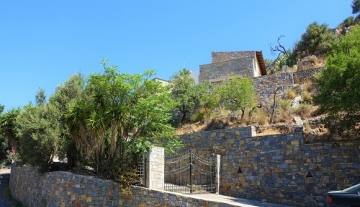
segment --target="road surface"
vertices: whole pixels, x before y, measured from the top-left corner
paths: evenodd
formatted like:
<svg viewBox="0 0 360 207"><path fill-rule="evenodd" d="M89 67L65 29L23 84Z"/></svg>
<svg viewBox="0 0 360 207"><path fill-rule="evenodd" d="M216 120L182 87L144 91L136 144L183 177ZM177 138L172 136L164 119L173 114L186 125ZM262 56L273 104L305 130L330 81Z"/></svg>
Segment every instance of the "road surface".
<svg viewBox="0 0 360 207"><path fill-rule="evenodd" d="M3 207L12 207L14 206L10 204L4 200L4 194L5 196L4 187L6 185L8 185L10 176L10 170L1 170L0 168L0 206Z"/></svg>

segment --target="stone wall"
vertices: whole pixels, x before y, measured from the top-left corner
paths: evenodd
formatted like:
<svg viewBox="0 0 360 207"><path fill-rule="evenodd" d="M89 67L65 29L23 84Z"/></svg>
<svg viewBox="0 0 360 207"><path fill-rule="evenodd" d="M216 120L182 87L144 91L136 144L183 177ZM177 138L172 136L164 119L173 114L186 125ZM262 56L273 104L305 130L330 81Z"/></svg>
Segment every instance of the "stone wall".
<svg viewBox="0 0 360 207"><path fill-rule="evenodd" d="M292 73L277 73L279 74L274 74L270 75L255 77L253 80L254 87L256 91L257 95L259 101L264 104L267 105L272 102L274 91L278 89L278 87L282 87L278 90L277 95L279 96L283 96L285 90L294 86L294 82L293 75Z"/></svg>
<svg viewBox="0 0 360 207"><path fill-rule="evenodd" d="M196 152L203 156L209 156L213 153L221 155L220 180L220 194L257 200L266 199L270 202L294 205L299 206L327 206L327 191L342 189L360 182L360 143L349 142L337 143L325 143L308 145L303 143L303 136L302 127L296 129L294 133L290 134L282 134L256 137L254 127L241 127L243 128L221 130L198 133L183 135L181 137L185 144L184 150L192 149ZM310 175L314 177L306 177Z"/></svg>
<svg viewBox="0 0 360 207"><path fill-rule="evenodd" d="M317 73L323 70L325 68L313 68L315 69L311 69L295 72L293 73L294 78L294 82L297 84L301 84L305 82L305 81L309 79L313 79L316 73Z"/></svg>
<svg viewBox="0 0 360 207"><path fill-rule="evenodd" d="M199 80L200 82L205 81L220 81L235 75L238 75L242 77L253 77L254 69L254 58L244 58L242 59L233 60L215 63L210 64L200 65L200 71Z"/></svg>
<svg viewBox="0 0 360 207"><path fill-rule="evenodd" d="M17 167L13 165L11 170L10 185L10 189L13 196L22 201L27 207L96 207L100 206L115 207L119 206L136 207L150 207L193 206L210 206L235 207L235 205L197 198L188 197L183 195L133 186L131 188L132 196L124 197L121 193L121 189L117 183L113 181L100 179L89 176L84 176L62 171L52 172L41 175L36 172L32 167Z"/></svg>
<svg viewBox="0 0 360 207"><path fill-rule="evenodd" d="M212 63L217 63L232 60L246 58L250 58L254 59L256 55L256 52L254 51L240 51L238 52L212 52Z"/></svg>

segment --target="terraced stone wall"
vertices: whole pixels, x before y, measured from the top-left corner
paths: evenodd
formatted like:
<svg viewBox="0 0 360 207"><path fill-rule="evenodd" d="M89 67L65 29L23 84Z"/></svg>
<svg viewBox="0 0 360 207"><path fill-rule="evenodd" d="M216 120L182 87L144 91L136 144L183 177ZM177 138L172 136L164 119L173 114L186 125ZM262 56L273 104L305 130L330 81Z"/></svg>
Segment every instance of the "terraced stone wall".
<svg viewBox="0 0 360 207"><path fill-rule="evenodd" d="M305 82L310 79L314 79L315 74L325 69L323 68L313 68L315 69L311 69L295 72L293 73L294 78L294 82L298 84L301 84Z"/></svg>
<svg viewBox="0 0 360 207"><path fill-rule="evenodd" d="M326 195L328 191L340 189L356 184L360 182L360 143L349 142L335 143L304 144L302 127L296 128L295 132L290 134L285 134L262 136L256 136L254 128L249 126L235 129L228 129L182 135L181 138L185 144L184 150L192 149L203 157L210 157L212 153L221 154L220 181L220 194L257 200L266 199L270 202L286 204L298 206L327 206L327 199Z"/></svg>
<svg viewBox="0 0 360 207"><path fill-rule="evenodd" d="M280 97L284 96L284 92L285 90L294 86L294 82L293 75L292 73L277 73L279 74L275 74L269 75L256 77L253 79L253 83L258 99L262 104L267 106L272 104L274 92L277 91L276 94L279 98Z"/></svg>
<svg viewBox="0 0 360 207"><path fill-rule="evenodd" d="M49 173L42 175L38 174L32 167L20 167L12 166L10 181L10 189L13 196L22 201L27 207L96 207L100 206L113 207L123 206L130 207L155 207L190 206L209 206L234 207L234 205L213 201L208 201L203 199L188 197L179 194L149 189L141 187L131 187L132 196L122 196L121 189L117 183L109 180L100 179L89 176L84 176L71 173L58 171Z"/></svg>

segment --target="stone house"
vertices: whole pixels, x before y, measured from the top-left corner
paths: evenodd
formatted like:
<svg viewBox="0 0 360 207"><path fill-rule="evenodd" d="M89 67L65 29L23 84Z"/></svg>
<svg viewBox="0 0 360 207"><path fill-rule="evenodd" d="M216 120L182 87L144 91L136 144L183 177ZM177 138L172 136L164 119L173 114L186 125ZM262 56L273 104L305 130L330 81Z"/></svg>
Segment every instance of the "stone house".
<svg viewBox="0 0 360 207"><path fill-rule="evenodd" d="M200 69L199 82L208 81L212 83L216 83L227 79L233 76L248 77L252 78L261 76L267 74L266 71L263 55L261 51L238 51L234 52L212 52L212 63L208 64L200 65Z"/></svg>

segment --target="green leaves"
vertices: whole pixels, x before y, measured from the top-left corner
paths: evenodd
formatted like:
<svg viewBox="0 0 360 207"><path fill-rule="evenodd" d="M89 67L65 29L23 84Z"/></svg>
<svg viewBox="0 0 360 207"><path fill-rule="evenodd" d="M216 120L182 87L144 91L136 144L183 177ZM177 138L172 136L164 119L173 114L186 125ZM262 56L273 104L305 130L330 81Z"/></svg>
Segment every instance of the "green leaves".
<svg viewBox="0 0 360 207"><path fill-rule="evenodd" d="M147 79L154 75L154 71L147 71L142 74L124 74L119 72L116 66L105 66L103 74L93 74L88 77L87 83L82 94L76 102L72 103L66 115L66 119L70 130L82 157L87 159L97 172L113 177L112 171L108 171L102 166L110 166L112 162L117 162L121 159L131 159L133 155L144 151L153 144L164 145L163 139L173 139L173 134L174 130L170 124L171 113L175 107L175 103L172 99L169 90L160 83Z"/></svg>
<svg viewBox="0 0 360 207"><path fill-rule="evenodd" d="M240 110L244 113L245 110L251 108L255 106L256 96L255 90L252 84L252 80L251 79L246 77L247 78L235 78L224 84L219 90L221 98L221 102L224 104L225 108L231 111L236 111Z"/></svg>
<svg viewBox="0 0 360 207"><path fill-rule="evenodd" d="M327 57L326 68L317 79L319 86L319 94L314 99L315 103L321 106L322 110L329 113L331 116L335 117L341 114L342 118L341 123L347 128L353 127L360 120L359 116L360 104L360 77L359 73L360 63L360 26L355 26L344 36L337 40L333 43Z"/></svg>
<svg viewBox="0 0 360 207"><path fill-rule="evenodd" d="M355 14L359 12L360 10L360 0L353 0L352 3L351 8L352 6L352 14Z"/></svg>
<svg viewBox="0 0 360 207"><path fill-rule="evenodd" d="M316 22L313 22L307 27L306 32L302 34L301 39L300 41L296 43L294 51L294 54L296 54L300 56L300 58L315 54L325 54L328 50L330 48L331 42L335 39L335 35L329 29L327 24L321 24L321 25Z"/></svg>

